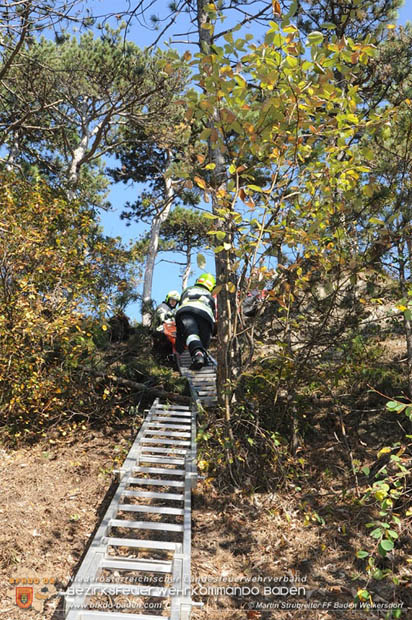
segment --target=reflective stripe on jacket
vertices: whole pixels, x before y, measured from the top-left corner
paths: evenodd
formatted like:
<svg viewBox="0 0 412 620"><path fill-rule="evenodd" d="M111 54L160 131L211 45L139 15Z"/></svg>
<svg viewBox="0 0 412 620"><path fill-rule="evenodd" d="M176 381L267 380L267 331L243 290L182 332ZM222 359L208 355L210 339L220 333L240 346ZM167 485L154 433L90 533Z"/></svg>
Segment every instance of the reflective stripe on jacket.
<svg viewBox="0 0 412 620"><path fill-rule="evenodd" d="M204 287L195 285L186 289L182 294L179 307L176 314L179 314L188 311L196 315L202 316L208 320L213 325L215 321L216 306L215 301L211 293Z"/></svg>

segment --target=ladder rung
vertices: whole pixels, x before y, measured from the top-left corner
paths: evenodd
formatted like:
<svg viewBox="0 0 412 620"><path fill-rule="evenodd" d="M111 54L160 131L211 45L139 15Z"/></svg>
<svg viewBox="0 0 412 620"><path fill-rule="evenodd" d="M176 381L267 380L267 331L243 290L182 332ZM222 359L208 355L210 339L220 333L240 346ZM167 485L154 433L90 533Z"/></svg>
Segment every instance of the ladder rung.
<svg viewBox="0 0 412 620"><path fill-rule="evenodd" d="M156 499L164 499L179 500L183 500L183 494L177 494L157 492L137 491L124 491L122 496L131 497L142 497Z"/></svg>
<svg viewBox="0 0 412 620"><path fill-rule="evenodd" d="M169 417L169 415L174 416L179 416L179 418L191 418L193 414L193 413L189 411L171 410L160 409L158 410L154 410L152 414L153 418L158 416Z"/></svg>
<svg viewBox="0 0 412 620"><path fill-rule="evenodd" d="M119 556L112 556L112 557L103 559L100 565L100 568L105 569L115 569L153 572L168 573L172 573L172 562L161 561L141 559L129 559Z"/></svg>
<svg viewBox="0 0 412 620"><path fill-rule="evenodd" d="M213 383L209 382L197 382L199 383L194 383L194 386L197 390L198 388L203 389L212 390L216 390L216 386Z"/></svg>
<svg viewBox="0 0 412 620"><path fill-rule="evenodd" d="M110 537L105 540L109 546L118 547L142 548L162 550L170 550L175 551L180 544L181 543L177 543L165 541L160 541L140 539L136 539L120 538Z"/></svg>
<svg viewBox="0 0 412 620"><path fill-rule="evenodd" d="M155 421L164 422L168 422L166 423L172 422L174 422L181 423L185 421L181 419L174 417L165 417L162 415L161 417L155 418Z"/></svg>
<svg viewBox="0 0 412 620"><path fill-rule="evenodd" d="M175 480L164 480L144 478L133 478L128 478L128 484L136 485L163 486L184 487L184 482Z"/></svg>
<svg viewBox="0 0 412 620"><path fill-rule="evenodd" d="M189 423L185 425L173 424L162 424L158 422L153 422L146 425L150 427L154 427L157 429L161 429L159 428L174 430L174 429L181 430L187 430L191 428L191 424Z"/></svg>
<svg viewBox="0 0 412 620"><path fill-rule="evenodd" d="M148 505L126 504L118 504L118 511L131 512L151 513L156 514L164 514L184 516L184 510L180 508L171 507L153 506Z"/></svg>
<svg viewBox="0 0 412 620"><path fill-rule="evenodd" d="M154 444L171 445L190 446L191 442L186 440L175 440L163 439L159 439L153 438L155 439L146 438L145 436L141 438L141 443L148 444L146 443Z"/></svg>
<svg viewBox="0 0 412 620"><path fill-rule="evenodd" d="M172 456L175 454L180 455L178 454L185 455L186 455L187 451L187 449L177 448L162 448L147 446L143 446L141 449L141 454L144 454L148 452L160 453L169 454Z"/></svg>
<svg viewBox="0 0 412 620"><path fill-rule="evenodd" d="M149 435L154 436L160 435L164 435L174 437L191 437L191 433L189 432L181 431L177 431L175 432L167 430L168 431L161 430L157 430L147 429L144 433L145 437Z"/></svg>
<svg viewBox="0 0 412 620"><path fill-rule="evenodd" d="M156 587L148 585L140 585L120 583L109 583L95 582L87 585L88 594L97 594L99 591L104 593L113 589L116 594L122 594L123 592L131 596L138 596L159 597L168 598L170 595L170 589L166 587Z"/></svg>
<svg viewBox="0 0 412 620"><path fill-rule="evenodd" d="M183 531L183 525L179 524L175 524L160 522L152 522L128 520L116 519L111 519L109 523L109 527L121 527L135 529L168 531L181 532Z"/></svg>
<svg viewBox="0 0 412 620"><path fill-rule="evenodd" d="M174 469L150 467L138 467L133 470L133 472L144 473L164 474L171 475L181 475L179 476L185 475L185 470L181 469Z"/></svg>
<svg viewBox="0 0 412 620"><path fill-rule="evenodd" d="M158 403L154 406L153 411L160 410L170 410L175 411L173 410L185 412L190 412L190 407L186 405L173 404L169 405Z"/></svg>
<svg viewBox="0 0 412 620"><path fill-rule="evenodd" d="M79 614L79 620L170 620L170 616L165 616L142 614L115 613L99 611L91 610L82 610Z"/></svg>
<svg viewBox="0 0 412 620"><path fill-rule="evenodd" d="M141 454L139 458L139 462L144 462L156 464L163 464L180 465L184 465L185 462L184 459L175 459L166 457L156 456L144 456L144 454Z"/></svg>

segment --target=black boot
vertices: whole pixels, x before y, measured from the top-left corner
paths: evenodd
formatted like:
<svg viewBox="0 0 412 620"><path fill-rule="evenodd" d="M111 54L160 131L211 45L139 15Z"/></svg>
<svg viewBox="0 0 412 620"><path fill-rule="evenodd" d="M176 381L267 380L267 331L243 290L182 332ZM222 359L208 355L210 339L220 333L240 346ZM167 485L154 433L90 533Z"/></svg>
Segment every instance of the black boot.
<svg viewBox="0 0 412 620"><path fill-rule="evenodd" d="M197 350L192 356L192 363L190 367L191 370L200 370L204 365L206 360L204 354L201 350Z"/></svg>

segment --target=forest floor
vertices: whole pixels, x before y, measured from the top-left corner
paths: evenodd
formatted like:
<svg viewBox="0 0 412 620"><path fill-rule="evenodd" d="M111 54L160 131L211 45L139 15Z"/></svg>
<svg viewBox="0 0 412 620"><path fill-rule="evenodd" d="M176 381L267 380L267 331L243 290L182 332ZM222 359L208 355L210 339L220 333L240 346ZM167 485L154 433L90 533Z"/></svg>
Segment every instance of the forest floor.
<svg viewBox="0 0 412 620"><path fill-rule="evenodd" d="M393 570L400 582L396 585L388 578L367 580L364 561L355 556L360 549L372 550L373 543L364 524L376 517L370 506L357 503L356 479L348 471L349 452L353 452L363 465L376 461L377 448L385 444L384 430L392 422L383 408L366 417L349 411L345 417L347 439L342 439L338 420L325 434L326 410L319 408L312 421L311 441L300 454L298 471L287 481L287 476L270 492L259 492L246 481L241 491L233 492L220 481L207 479L199 482L193 495L192 569L194 600L205 604L203 608L194 607L192 620L249 619L367 620L387 617L392 608L404 610L400 618L412 618L412 526L400 530L395 552L382 559L382 570ZM29 619L58 620L63 619L61 591L67 587L80 562L91 536L106 510L115 486L112 471L121 465L132 441L130 429L124 427L90 430L55 443L42 443L13 450L0 449L1 500L0 511L0 618L6 620ZM23 610L16 605L16 586L34 587L34 599L31 609ZM372 596L375 609L361 609L353 605L358 589L366 587ZM368 482L360 477L357 483L365 489Z"/></svg>

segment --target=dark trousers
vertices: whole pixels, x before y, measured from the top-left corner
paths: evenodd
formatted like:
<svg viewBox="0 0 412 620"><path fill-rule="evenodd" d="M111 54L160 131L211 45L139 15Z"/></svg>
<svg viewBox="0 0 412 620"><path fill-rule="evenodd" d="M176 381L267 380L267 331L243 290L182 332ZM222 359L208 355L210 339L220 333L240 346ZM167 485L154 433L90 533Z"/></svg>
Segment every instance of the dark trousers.
<svg viewBox="0 0 412 620"><path fill-rule="evenodd" d="M209 321L202 317L189 312L184 312L176 314L176 326L177 330L176 343L176 350L181 354L187 344L190 354L192 355L198 350L206 350L210 343L213 328Z"/></svg>

